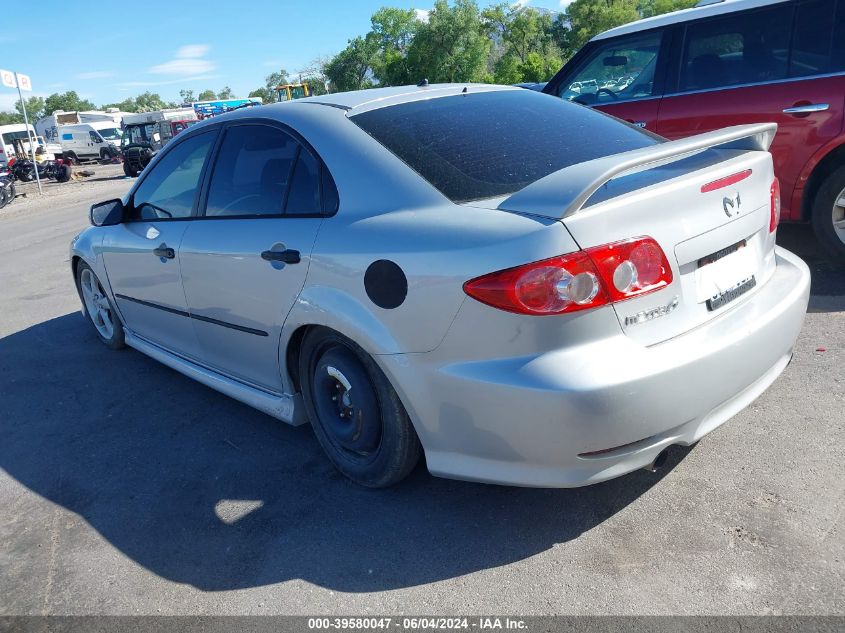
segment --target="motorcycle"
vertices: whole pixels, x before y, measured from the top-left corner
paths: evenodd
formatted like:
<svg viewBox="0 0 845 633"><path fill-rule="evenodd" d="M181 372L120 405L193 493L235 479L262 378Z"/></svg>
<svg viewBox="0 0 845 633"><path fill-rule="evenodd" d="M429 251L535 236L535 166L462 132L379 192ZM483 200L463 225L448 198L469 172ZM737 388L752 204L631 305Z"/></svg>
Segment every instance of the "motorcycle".
<svg viewBox="0 0 845 633"><path fill-rule="evenodd" d="M0 209L1 209L14 200L16 194L13 176L6 168L0 168Z"/></svg>
<svg viewBox="0 0 845 633"><path fill-rule="evenodd" d="M35 179L35 170L37 164L38 174L39 178L55 180L60 183L67 182L71 176L71 167L62 160L50 160L35 164L30 160L24 160L18 159L10 167L13 178L24 182L29 182Z"/></svg>

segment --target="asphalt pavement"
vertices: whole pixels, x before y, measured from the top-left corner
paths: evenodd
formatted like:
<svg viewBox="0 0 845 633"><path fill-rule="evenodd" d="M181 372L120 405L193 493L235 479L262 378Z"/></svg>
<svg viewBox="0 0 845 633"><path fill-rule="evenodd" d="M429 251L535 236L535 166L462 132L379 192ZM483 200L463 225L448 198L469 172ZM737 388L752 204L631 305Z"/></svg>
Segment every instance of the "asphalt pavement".
<svg viewBox="0 0 845 633"><path fill-rule="evenodd" d="M434 479L420 466L403 485L384 491L363 490L334 472L307 426L292 428L198 384L132 350L108 351L81 316L68 262L68 241L86 225L89 204L123 194L131 183L112 167L98 166L96 180L52 186L43 200L32 194L0 212L0 518L0 615L42 614L845 614L845 536L842 531L845 489L845 272L821 261L807 227L781 226L778 239L807 259L813 269L813 297L792 364L758 401L691 449L673 448L666 468L656 475L642 471L592 487L570 490L531 490Z"/></svg>

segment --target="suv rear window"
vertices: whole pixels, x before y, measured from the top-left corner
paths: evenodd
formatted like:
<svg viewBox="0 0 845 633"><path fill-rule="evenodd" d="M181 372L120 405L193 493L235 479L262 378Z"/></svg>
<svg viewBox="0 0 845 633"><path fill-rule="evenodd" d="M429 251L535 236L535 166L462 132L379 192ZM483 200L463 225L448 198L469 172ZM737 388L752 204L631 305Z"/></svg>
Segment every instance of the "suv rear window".
<svg viewBox="0 0 845 633"><path fill-rule="evenodd" d="M426 99L377 109L351 116L351 120L400 158L452 201L462 202L510 194L553 172L572 165L612 154L645 147L660 142L658 137L596 111L534 91L521 89L495 91Z"/></svg>

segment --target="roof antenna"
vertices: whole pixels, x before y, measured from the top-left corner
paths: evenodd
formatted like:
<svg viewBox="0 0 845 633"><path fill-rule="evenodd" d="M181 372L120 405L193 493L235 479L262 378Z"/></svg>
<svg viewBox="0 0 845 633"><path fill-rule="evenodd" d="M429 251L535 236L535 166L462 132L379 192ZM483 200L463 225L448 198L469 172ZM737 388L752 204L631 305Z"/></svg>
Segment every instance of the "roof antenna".
<svg viewBox="0 0 845 633"><path fill-rule="evenodd" d="M465 86L462 91L462 94L466 94L468 92L468 88Z"/></svg>
<svg viewBox="0 0 845 633"><path fill-rule="evenodd" d="M417 85L419 87L425 87L429 85L429 82L427 78L423 78Z"/></svg>

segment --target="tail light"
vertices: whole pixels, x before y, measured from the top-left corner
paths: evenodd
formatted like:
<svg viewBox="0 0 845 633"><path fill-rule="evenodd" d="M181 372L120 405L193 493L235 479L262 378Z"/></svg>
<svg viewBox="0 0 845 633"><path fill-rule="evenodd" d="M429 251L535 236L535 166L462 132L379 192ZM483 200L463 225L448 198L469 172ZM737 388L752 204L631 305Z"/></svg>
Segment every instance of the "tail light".
<svg viewBox="0 0 845 633"><path fill-rule="evenodd" d="M770 218L769 229L770 233L775 231L780 221L781 208L780 187L779 180L776 176L770 186Z"/></svg>
<svg viewBox="0 0 845 633"><path fill-rule="evenodd" d="M673 282L671 268L661 248L652 238L643 237L596 247L488 274L466 282L463 287L466 294L487 305L510 312L533 315L561 314L600 306L655 291Z"/></svg>

